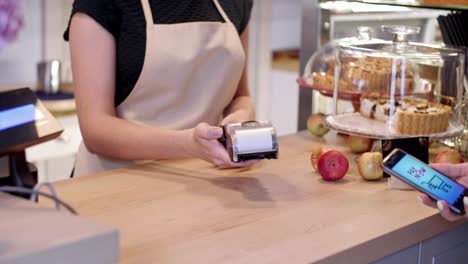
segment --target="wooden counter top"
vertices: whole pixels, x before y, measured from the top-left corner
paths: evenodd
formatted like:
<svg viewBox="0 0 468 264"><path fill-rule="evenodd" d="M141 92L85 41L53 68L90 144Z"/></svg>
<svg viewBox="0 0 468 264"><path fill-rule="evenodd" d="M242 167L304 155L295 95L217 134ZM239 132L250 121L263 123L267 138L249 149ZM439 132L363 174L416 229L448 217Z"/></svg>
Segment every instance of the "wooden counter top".
<svg viewBox="0 0 468 264"><path fill-rule="evenodd" d="M358 176L355 159L357 155L349 153L342 140L330 132L324 139L318 139L305 131L280 138L280 159L261 162L250 170L240 169L218 170L201 160L186 160L155 162L132 168L109 171L91 176L72 179L54 184L60 197L75 207L81 216L120 229L121 263L367 263L400 250L451 228L460 223L450 223L442 219L436 210L421 205L416 198L417 192L388 189L385 181L375 182L365 182ZM311 150L319 144L327 144L349 155L350 168L345 178L337 182L325 182L313 170L309 161Z"/></svg>

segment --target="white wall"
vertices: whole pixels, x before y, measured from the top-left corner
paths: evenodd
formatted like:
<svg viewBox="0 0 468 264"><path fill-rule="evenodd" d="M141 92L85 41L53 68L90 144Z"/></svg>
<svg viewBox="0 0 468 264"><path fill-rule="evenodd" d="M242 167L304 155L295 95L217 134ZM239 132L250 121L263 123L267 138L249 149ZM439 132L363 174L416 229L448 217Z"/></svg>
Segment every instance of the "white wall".
<svg viewBox="0 0 468 264"><path fill-rule="evenodd" d="M45 15L44 22L44 56L45 60L58 59L62 62L62 77L64 82L68 82L72 81L70 59L69 44L63 40L63 33L67 27L69 18L71 11L73 0L43 0L44 2Z"/></svg>
<svg viewBox="0 0 468 264"><path fill-rule="evenodd" d="M280 70L272 70L271 73L271 115L271 120L277 131L278 135L283 135L297 132L298 109L299 97L299 88L295 81L299 73L296 72Z"/></svg>
<svg viewBox="0 0 468 264"><path fill-rule="evenodd" d="M67 26L73 0L18 0L22 7L24 14L25 26L20 32L18 39L13 43L0 51L0 86L5 86L19 84L35 84L37 80L36 64L41 60L58 59L63 62L62 69L62 76L65 81L71 81L71 74L68 43L64 41L62 35Z"/></svg>
<svg viewBox="0 0 468 264"><path fill-rule="evenodd" d="M271 120L279 135L293 133L297 131L297 116L299 89L295 81L299 71L292 71L276 70L272 69L272 51L283 50L298 49L300 45L300 37L302 8L302 4L301 0L256 0L254 3L254 10L251 23L252 30L251 34L249 72L252 80L251 84L252 94L256 102L257 114L257 119L262 120L266 119Z"/></svg>
<svg viewBox="0 0 468 264"><path fill-rule="evenodd" d="M272 31L271 40L271 50L279 50L298 49L300 46L301 22L302 14L302 0L272 0L272 8L271 33Z"/></svg>
<svg viewBox="0 0 468 264"><path fill-rule="evenodd" d="M42 1L36 0L17 0L22 6L24 14L24 28L20 32L17 40L0 51L0 85L21 84L36 83L36 65L42 58L43 43L42 42Z"/></svg>

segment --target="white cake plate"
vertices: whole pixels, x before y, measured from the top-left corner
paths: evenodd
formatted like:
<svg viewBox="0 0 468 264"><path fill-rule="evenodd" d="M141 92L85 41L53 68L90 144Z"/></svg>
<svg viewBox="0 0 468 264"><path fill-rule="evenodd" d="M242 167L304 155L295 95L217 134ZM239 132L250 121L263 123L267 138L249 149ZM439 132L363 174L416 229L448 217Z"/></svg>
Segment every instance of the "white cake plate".
<svg viewBox="0 0 468 264"><path fill-rule="evenodd" d="M388 123L367 118L358 113L347 113L327 116L324 123L329 127L339 132L350 134L354 134L366 137L378 139L396 139L407 138L428 137L433 140L439 140L459 136L463 134L463 125L450 121L448 129L444 132L431 134L403 134L392 131Z"/></svg>

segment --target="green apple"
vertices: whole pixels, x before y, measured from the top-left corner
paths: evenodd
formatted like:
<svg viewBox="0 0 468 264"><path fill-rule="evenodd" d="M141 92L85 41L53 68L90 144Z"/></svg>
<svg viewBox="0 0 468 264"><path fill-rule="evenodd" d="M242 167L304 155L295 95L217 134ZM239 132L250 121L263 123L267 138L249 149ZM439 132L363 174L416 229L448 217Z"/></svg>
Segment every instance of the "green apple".
<svg viewBox="0 0 468 264"><path fill-rule="evenodd" d="M364 152L358 159L358 171L361 177L366 180L379 180L383 178L383 174L382 161L383 158L382 153L378 152Z"/></svg>
<svg viewBox="0 0 468 264"><path fill-rule="evenodd" d="M347 143L353 153L362 153L366 152L370 150L373 144L373 139L365 137L363 137L355 135L349 135L347 139Z"/></svg>
<svg viewBox="0 0 468 264"><path fill-rule="evenodd" d="M318 161L322 155L331 150L329 147L325 146L320 146L316 148L311 152L310 159L312 166L316 171L317 169L317 165Z"/></svg>
<svg viewBox="0 0 468 264"><path fill-rule="evenodd" d="M330 129L324 125L324 120L326 116L322 113L317 113L315 114L310 115L307 121L307 128L310 133L316 136L320 137L326 134Z"/></svg>

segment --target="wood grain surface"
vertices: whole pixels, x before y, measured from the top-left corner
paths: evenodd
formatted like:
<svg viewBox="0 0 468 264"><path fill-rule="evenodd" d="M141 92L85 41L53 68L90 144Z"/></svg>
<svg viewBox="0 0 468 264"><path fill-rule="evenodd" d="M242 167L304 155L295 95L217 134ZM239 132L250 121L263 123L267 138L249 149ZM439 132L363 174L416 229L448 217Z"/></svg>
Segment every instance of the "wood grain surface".
<svg viewBox="0 0 468 264"><path fill-rule="evenodd" d="M280 158L276 160L264 160L250 169L234 169L220 170L203 161L194 159L152 162L134 167L104 172L90 176L72 179L55 184L60 197L75 207L81 216L103 224L118 228L120 232L121 263L368 263L398 251L420 241L445 231L461 223L450 223L443 220L434 209L423 206L416 199L417 192L389 189L385 180L376 182L366 182L358 175L355 161L358 155L350 153L343 140L332 132L322 139L314 137L305 131L279 138ZM312 168L309 159L312 149L323 143L346 154L350 162L350 168L345 178L337 182L324 182Z"/></svg>

